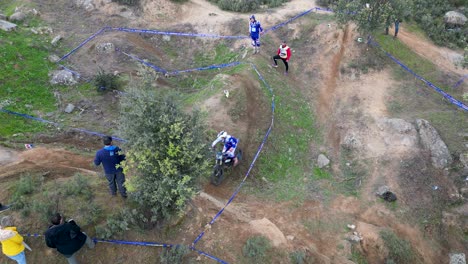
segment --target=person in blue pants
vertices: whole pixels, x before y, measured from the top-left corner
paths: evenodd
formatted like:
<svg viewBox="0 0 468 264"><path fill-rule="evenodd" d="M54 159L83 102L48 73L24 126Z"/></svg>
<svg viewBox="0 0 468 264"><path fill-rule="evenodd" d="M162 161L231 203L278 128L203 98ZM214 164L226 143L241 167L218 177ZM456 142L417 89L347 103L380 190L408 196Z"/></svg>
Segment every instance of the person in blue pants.
<svg viewBox="0 0 468 264"><path fill-rule="evenodd" d="M115 197L117 190L117 186L120 193L123 198L127 198L126 189L124 185L125 181L125 176L123 172L123 169L119 166L122 161L125 160L125 155L121 153L121 149L119 147L112 145L112 137L106 135L103 139L104 148L97 151L94 161L94 165L98 166L102 163L104 169L105 175L109 183L109 187L111 195Z"/></svg>

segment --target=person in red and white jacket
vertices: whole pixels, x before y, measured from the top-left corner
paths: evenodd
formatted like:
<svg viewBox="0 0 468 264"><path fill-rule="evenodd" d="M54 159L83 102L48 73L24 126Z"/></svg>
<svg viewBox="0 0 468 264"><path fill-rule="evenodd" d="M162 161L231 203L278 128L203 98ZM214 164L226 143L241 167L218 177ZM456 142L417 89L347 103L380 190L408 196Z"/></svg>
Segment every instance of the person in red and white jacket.
<svg viewBox="0 0 468 264"><path fill-rule="evenodd" d="M286 68L285 75L289 74L288 73L289 68L288 63L291 56L291 50L289 46L287 46L286 41L283 41L279 48L277 52L277 55L273 56L274 63L272 66L276 68L277 66L278 68L277 60L280 59L284 62Z"/></svg>

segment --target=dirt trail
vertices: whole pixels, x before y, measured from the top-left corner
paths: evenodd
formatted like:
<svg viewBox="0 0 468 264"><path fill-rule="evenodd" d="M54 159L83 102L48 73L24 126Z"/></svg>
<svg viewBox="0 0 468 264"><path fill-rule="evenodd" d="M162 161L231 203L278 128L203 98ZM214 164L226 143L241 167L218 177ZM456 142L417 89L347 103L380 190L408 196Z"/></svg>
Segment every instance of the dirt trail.
<svg viewBox="0 0 468 264"><path fill-rule="evenodd" d="M440 68L446 70L444 71L453 72L462 75L468 74L468 69L464 69L455 65L457 61L463 60L463 51L457 51L444 47L440 47L435 45L431 42L416 35L412 33L408 32L403 28L399 32L398 38L404 43L411 49L419 55L427 59L433 63Z"/></svg>

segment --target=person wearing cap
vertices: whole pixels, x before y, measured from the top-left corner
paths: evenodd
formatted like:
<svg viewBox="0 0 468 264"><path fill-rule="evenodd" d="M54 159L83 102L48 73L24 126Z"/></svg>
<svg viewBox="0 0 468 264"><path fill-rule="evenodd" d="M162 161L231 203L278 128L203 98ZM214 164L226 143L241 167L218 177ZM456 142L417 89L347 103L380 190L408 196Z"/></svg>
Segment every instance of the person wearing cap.
<svg viewBox="0 0 468 264"><path fill-rule="evenodd" d="M217 139L212 142L212 148L215 148L216 144L220 142L224 142L224 146L222 151L223 155L224 155L232 159L233 159L234 162L233 167L237 166L238 162L238 159L235 153L236 147L237 149L238 139L229 135L226 131L222 131L218 133L217 138Z"/></svg>
<svg viewBox="0 0 468 264"><path fill-rule="evenodd" d="M22 236L17 232L17 228L13 226L12 219L10 216L4 216L0 221L0 241L2 248L2 252L9 258L16 261L19 264L26 264L26 258L24 250L25 250L25 245Z"/></svg>
<svg viewBox="0 0 468 264"><path fill-rule="evenodd" d="M263 34L263 29L259 21L257 21L254 15L251 15L250 17L249 28L250 34L252 41L252 45L254 48L254 54L259 53L260 51L260 34Z"/></svg>
<svg viewBox="0 0 468 264"><path fill-rule="evenodd" d="M274 63L271 65L276 68L278 67L277 60L280 59L282 60L285 66L285 75L289 74L288 73L289 68L288 63L291 56L291 51L289 46L287 46L286 41L283 41L278 50L277 53L273 58Z"/></svg>
<svg viewBox="0 0 468 264"><path fill-rule="evenodd" d="M125 181L125 176L123 172L123 169L119 166L122 161L125 160L125 155L121 154L121 150L119 147L112 145L112 137L106 135L103 139L104 148L97 151L94 161L94 165L98 166L102 163L105 175L108 181L111 195L115 197L117 190L117 186L120 193L123 198L127 198L127 194L126 189L124 185Z"/></svg>
<svg viewBox="0 0 468 264"><path fill-rule="evenodd" d="M76 223L73 219L71 219L65 222L61 214L57 213L52 216L50 220L52 224L47 230L44 235L45 239L46 245L51 248L55 248L60 253L65 256L69 264L76 264L78 263L75 256L77 251L81 249L85 243L91 249L95 247L95 242L90 239L81 229Z"/></svg>

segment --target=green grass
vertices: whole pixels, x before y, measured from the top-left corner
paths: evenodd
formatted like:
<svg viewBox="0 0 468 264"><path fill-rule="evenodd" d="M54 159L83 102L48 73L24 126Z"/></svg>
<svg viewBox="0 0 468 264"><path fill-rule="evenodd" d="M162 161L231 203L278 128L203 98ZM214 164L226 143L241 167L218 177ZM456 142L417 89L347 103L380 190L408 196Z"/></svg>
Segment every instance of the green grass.
<svg viewBox="0 0 468 264"><path fill-rule="evenodd" d="M20 29L18 31L10 32L0 32L0 64L4 66L0 72L0 91L1 105L4 109L36 116L56 110L55 101L51 87L48 82L48 73L50 68L54 65L47 60L48 52L48 39L42 36L38 36ZM43 130L45 126L40 124L36 121L27 120L23 118L1 113L0 116L0 136L6 136L22 132L35 132Z"/></svg>
<svg viewBox="0 0 468 264"><path fill-rule="evenodd" d="M216 64L221 64L233 62L239 60L239 54L232 51L229 47L224 44L217 44L213 50L204 50L196 53L194 57L195 65L201 67Z"/></svg>
<svg viewBox="0 0 468 264"><path fill-rule="evenodd" d="M285 200L300 199L304 199L305 193L307 189L303 181L312 169L311 162L308 156L311 142L320 142L321 138L315 126L315 118L309 103L300 92L296 89L276 71L271 70L266 61L261 60L255 62L256 66L273 90L275 97L275 126L271 133L263 150L263 155L260 155L256 165L258 172L257 178L265 178L272 184L270 192L264 192L257 194L261 196L266 195L280 201ZM266 98L272 98L268 90L264 88ZM253 187L252 191L256 192Z"/></svg>

